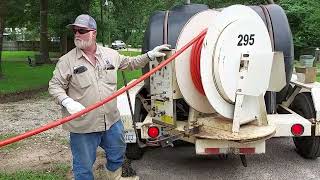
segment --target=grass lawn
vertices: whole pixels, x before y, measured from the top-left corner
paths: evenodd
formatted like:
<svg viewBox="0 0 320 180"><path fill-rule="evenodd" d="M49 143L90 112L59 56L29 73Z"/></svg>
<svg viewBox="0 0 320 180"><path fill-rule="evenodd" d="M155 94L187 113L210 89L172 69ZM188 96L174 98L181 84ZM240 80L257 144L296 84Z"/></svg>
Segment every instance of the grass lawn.
<svg viewBox="0 0 320 180"><path fill-rule="evenodd" d="M119 51L120 54L127 56L136 56L141 54L141 52L135 51Z"/></svg>
<svg viewBox="0 0 320 180"><path fill-rule="evenodd" d="M2 67L5 78L0 81L0 94L4 94L18 92L35 89L46 86L51 78L52 77L52 73L54 69L54 65L46 65L31 67L26 63L25 58L22 59L20 58L35 52L32 51L27 51L19 52L13 51L12 55L11 53L6 52L3 57L10 57L9 59L2 62ZM125 75L129 82L131 79L141 77L141 70L125 72ZM141 54L138 52L126 51L122 51L121 54L133 56ZM123 87L123 82L121 72L118 72L118 87ZM11 58L15 60L11 62ZM18 59L20 59L19 61L16 61Z"/></svg>
<svg viewBox="0 0 320 180"><path fill-rule="evenodd" d="M134 71L124 71L125 77L127 81L128 84L132 79L136 79L140 77L142 74L141 70L136 70ZM118 84L116 85L118 85L118 89L124 86L124 82L122 76L123 78L121 71L118 71L117 76L118 76L117 79Z"/></svg>
<svg viewBox="0 0 320 180"><path fill-rule="evenodd" d="M36 53L40 53L37 51L2 51L2 60L5 61L26 61L26 60L28 56L33 59ZM58 52L49 52L49 57L53 58L55 57L59 57L60 53Z"/></svg>
<svg viewBox="0 0 320 180"><path fill-rule="evenodd" d="M0 94L4 94L8 93L19 92L26 90L35 89L46 86L48 82L52 75L52 71L54 70L54 65L45 65L34 67L30 67L26 62L16 61L3 61L2 63L2 67L4 75L4 79L0 80Z"/></svg>
<svg viewBox="0 0 320 180"><path fill-rule="evenodd" d="M59 180L66 179L66 175L70 168L70 166L65 164L55 164L50 168L45 170L39 171L29 171L25 170L23 171L19 171L12 173L0 172L0 180L55 180L53 179Z"/></svg>

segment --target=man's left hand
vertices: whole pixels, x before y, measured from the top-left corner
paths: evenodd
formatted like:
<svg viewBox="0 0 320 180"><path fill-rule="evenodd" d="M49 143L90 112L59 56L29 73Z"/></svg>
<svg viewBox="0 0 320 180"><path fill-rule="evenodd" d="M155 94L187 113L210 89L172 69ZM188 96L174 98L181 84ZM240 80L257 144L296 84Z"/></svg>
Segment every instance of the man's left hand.
<svg viewBox="0 0 320 180"><path fill-rule="evenodd" d="M157 46L152 50L147 52L147 54L151 60L155 60L155 59L160 57L164 57L166 54L161 51L166 50L168 50L166 51L170 50L170 45L168 44L162 44L164 45Z"/></svg>

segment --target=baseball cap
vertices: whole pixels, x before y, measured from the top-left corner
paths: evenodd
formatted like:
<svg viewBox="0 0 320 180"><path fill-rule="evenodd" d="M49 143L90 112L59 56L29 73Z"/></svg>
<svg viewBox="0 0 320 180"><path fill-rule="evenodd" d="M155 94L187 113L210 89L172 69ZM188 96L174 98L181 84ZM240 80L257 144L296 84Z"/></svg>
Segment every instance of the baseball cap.
<svg viewBox="0 0 320 180"><path fill-rule="evenodd" d="M75 20L73 24L66 25L68 26L66 27L79 26L77 27L82 27L90 29L94 29L95 30L97 29L97 25L95 20L90 16L87 14L82 14L78 16Z"/></svg>

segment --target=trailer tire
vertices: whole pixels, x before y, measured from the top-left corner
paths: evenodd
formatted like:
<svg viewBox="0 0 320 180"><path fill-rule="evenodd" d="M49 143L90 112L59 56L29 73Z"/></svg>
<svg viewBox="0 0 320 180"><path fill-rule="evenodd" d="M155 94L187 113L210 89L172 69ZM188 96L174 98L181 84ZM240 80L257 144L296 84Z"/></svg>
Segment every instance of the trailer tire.
<svg viewBox="0 0 320 180"><path fill-rule="evenodd" d="M129 143L127 144L126 153L126 157L131 160L138 160L142 158L144 153L144 149L139 147L140 146L136 143ZM143 107L141 100L138 98L135 99L135 104L134 115L133 120L136 122L142 122L145 118L147 116L147 112ZM138 131L138 137L141 141L141 135L140 130L136 130Z"/></svg>
<svg viewBox="0 0 320 180"><path fill-rule="evenodd" d="M297 150L298 154L307 159L315 159L320 156L320 137L315 135L314 130L315 132L315 128L313 125L311 130L312 132L310 137L293 137L293 140ZM302 92L304 93L299 93L295 98L293 102L290 107L293 111L307 119L315 118L316 114L313 104L313 102L311 94L307 92Z"/></svg>
<svg viewBox="0 0 320 180"><path fill-rule="evenodd" d="M129 143L127 144L126 153L126 157L131 160L138 160L142 158L144 153L144 150L143 149L139 147L137 143Z"/></svg>

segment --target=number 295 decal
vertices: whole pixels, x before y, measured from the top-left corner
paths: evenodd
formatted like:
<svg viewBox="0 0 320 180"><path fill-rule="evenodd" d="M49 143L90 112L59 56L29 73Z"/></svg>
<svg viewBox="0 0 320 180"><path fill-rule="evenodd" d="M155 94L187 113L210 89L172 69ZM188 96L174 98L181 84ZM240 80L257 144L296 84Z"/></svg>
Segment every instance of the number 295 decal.
<svg viewBox="0 0 320 180"><path fill-rule="evenodd" d="M246 34L242 35L244 34L240 34L238 37L239 40L237 46L242 46L253 45L255 43L255 39L254 38L255 34L249 34L251 35Z"/></svg>

